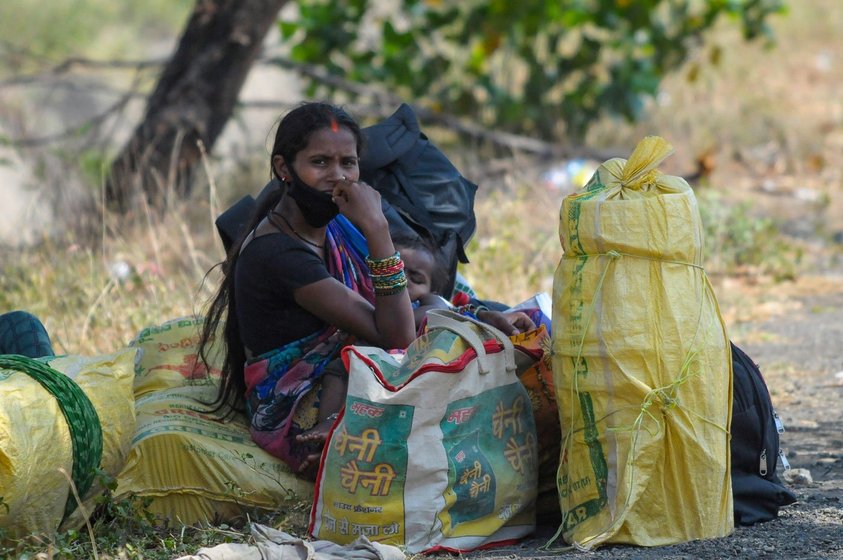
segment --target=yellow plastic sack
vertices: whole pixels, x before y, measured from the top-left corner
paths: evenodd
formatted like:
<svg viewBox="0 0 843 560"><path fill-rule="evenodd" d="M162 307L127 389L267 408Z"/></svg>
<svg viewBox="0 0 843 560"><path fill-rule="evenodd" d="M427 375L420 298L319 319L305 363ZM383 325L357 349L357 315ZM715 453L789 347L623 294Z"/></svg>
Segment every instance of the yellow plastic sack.
<svg viewBox="0 0 843 560"><path fill-rule="evenodd" d="M205 385L219 379L220 373L219 367L212 366L210 371L200 359L197 350L204 321L203 317L183 317L167 321L162 324L144 328L128 345L139 349L135 371L135 396L139 397L152 392L189 385ZM216 361L221 363L221 357L217 354Z"/></svg>
<svg viewBox="0 0 843 560"><path fill-rule="evenodd" d="M60 468L72 476L83 501L96 496L102 489L92 469L98 467L108 475L115 476L123 466L135 426L134 403L132 389L135 349L124 349L113 354L90 357L69 356L50 359L47 365L59 374L47 372L45 385L20 369L0 369L0 498L0 525L10 538L54 532L65 519L65 527L80 526L84 520L75 498L70 494L70 484ZM80 398L68 381L49 377L60 374L66 376L87 398ZM99 447L97 439L101 432L101 454L98 464L91 450ZM44 386L55 387L65 407L64 413L58 399ZM67 417L76 431L76 454ZM89 514L93 505L87 502L85 508ZM95 414L85 412L91 405Z"/></svg>
<svg viewBox="0 0 843 560"><path fill-rule="evenodd" d="M216 386L192 386L153 392L137 399L137 429L125 467L118 477L117 497L132 495L153 498L148 511L174 523L191 524L198 522L227 522L258 510L270 511L295 500L312 500L313 484L296 477L282 461L266 453L252 441L244 418L240 415L227 422L218 421L201 402L210 402L216 394Z"/></svg>
<svg viewBox="0 0 843 560"><path fill-rule="evenodd" d="M733 527L728 428L731 414L731 361L729 344L716 300L703 268L703 231L694 192L682 178L663 175L656 168L673 150L661 137L647 137L638 146L628 161L614 158L601 165L585 188L562 201L559 234L565 252L555 274L553 300L553 368L563 436L557 483L563 519L560 531L566 541L588 549L603 543L626 543L650 546L728 535Z"/></svg>
<svg viewBox="0 0 843 560"><path fill-rule="evenodd" d="M180 318L142 331L131 344L141 350L136 366L135 382L137 425L125 467L118 477L117 497L132 495L153 498L148 510L175 523L191 524L198 522L228 521L257 509L272 510L291 500L312 500L313 484L296 477L283 461L268 454L251 440L246 419L241 414L223 423L218 415L207 412L216 395L219 369L214 363L209 371L197 358L198 333L202 325L202 318Z"/></svg>

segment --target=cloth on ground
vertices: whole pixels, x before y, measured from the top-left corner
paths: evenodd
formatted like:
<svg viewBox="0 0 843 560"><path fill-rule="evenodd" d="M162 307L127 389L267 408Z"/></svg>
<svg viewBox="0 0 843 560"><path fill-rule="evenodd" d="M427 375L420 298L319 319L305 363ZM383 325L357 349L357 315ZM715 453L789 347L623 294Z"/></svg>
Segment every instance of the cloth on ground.
<svg viewBox="0 0 843 560"><path fill-rule="evenodd" d="M348 545L341 545L325 540L308 541L260 524L251 524L251 531L255 544L227 543L208 548L200 548L195 555L183 556L176 560L403 560L407 557L398 547L370 542L364 535Z"/></svg>
<svg viewBox="0 0 843 560"><path fill-rule="evenodd" d="M53 350L48 333L39 319L30 313L18 310L0 315L0 354L16 354L36 358L55 355Z"/></svg>

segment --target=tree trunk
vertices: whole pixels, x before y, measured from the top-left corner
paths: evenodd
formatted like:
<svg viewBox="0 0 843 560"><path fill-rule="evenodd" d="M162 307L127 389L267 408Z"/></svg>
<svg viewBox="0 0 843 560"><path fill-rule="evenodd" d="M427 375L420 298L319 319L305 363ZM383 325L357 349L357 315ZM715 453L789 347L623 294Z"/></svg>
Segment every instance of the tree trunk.
<svg viewBox="0 0 843 560"><path fill-rule="evenodd" d="M207 150L211 149L233 111L241 88L269 30L276 21L278 12L287 0L197 0L194 10L184 30L175 53L165 67L153 92L149 98L144 118L112 165L106 188L107 202L116 209L126 213L137 196L144 195L153 208L162 208L169 188L181 197L189 193L191 172L201 156L196 142L201 140Z"/></svg>

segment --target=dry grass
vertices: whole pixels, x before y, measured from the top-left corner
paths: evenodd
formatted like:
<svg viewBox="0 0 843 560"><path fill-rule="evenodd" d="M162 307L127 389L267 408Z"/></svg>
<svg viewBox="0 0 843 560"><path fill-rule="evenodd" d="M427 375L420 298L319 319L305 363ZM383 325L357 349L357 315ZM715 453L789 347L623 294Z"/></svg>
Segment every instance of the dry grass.
<svg viewBox="0 0 843 560"><path fill-rule="evenodd" d="M708 174L703 183L721 191L728 199L749 201L757 214L784 221L799 219L807 221L799 232L820 236L843 229L843 97L838 93L843 80L842 40L839 30L843 28L843 4L835 0L791 1L789 14L772 21L777 43L769 49L763 43L744 45L735 31L725 29L709 38L708 43L684 69L664 81L662 94L652 105L645 120L629 127L606 119L591 130L590 141L597 145L631 146L646 134L659 134L675 144L678 153L665 163L665 171L683 175L695 172L704 161ZM719 49L719 65L707 65L715 48Z"/></svg>
<svg viewBox="0 0 843 560"><path fill-rule="evenodd" d="M216 278L213 274L204 283L205 274L223 255L221 244L213 235L208 201L181 202L161 218L146 212L134 217L102 216L102 233L99 238L86 234L68 233L63 239L44 239L38 246L6 251L0 290L0 309L27 309L42 318L58 353L81 354L108 353L128 343L142 328L168 319L200 312L215 286Z"/></svg>

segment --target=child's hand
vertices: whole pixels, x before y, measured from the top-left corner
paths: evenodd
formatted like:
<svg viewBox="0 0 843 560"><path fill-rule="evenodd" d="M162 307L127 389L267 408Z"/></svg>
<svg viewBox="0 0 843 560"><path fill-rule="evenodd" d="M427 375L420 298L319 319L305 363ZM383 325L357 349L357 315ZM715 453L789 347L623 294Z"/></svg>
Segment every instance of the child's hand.
<svg viewBox="0 0 843 560"><path fill-rule="evenodd" d="M537 327L526 313L520 312L501 312L488 310L484 310L477 313L478 319L500 330L508 336L510 336L531 330Z"/></svg>
<svg viewBox="0 0 843 560"><path fill-rule="evenodd" d="M512 312L504 313L504 315L510 323L517 331L515 334L532 330L538 327L526 313L518 311L519 312Z"/></svg>

